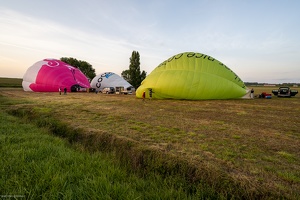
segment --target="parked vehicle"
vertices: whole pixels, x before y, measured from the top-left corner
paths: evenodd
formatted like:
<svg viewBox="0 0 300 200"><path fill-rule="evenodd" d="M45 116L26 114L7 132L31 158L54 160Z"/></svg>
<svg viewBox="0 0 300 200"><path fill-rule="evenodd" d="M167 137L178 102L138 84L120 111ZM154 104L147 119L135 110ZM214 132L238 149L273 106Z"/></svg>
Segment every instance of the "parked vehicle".
<svg viewBox="0 0 300 200"><path fill-rule="evenodd" d="M272 93L277 96L280 97L290 97L295 96L298 92L298 90L289 89L291 88L284 86L286 87L281 87L277 90L272 90Z"/></svg>
<svg viewBox="0 0 300 200"><path fill-rule="evenodd" d="M131 86L127 88L125 88L122 86L118 87L116 87L116 94L126 94L124 95L129 94L133 94L134 90L135 91L134 87Z"/></svg>
<svg viewBox="0 0 300 200"><path fill-rule="evenodd" d="M76 85L72 85L71 88L71 92L86 92L87 90L87 88L82 87L78 84L74 84Z"/></svg>
<svg viewBox="0 0 300 200"><path fill-rule="evenodd" d="M113 87L105 87L107 88L103 88L102 93L109 94L114 94L115 92L115 88Z"/></svg>

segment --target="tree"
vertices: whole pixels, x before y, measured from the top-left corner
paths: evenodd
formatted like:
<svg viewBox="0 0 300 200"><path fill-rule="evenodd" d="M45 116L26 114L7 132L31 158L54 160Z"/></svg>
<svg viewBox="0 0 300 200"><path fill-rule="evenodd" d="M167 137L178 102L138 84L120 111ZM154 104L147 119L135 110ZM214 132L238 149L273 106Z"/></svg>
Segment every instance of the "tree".
<svg viewBox="0 0 300 200"><path fill-rule="evenodd" d="M146 78L146 72L143 70L141 73L140 66L140 56L138 52L139 51L133 51L130 60L129 70L124 70L121 74L124 79L130 83L133 87L137 89L140 85L142 81Z"/></svg>
<svg viewBox="0 0 300 200"><path fill-rule="evenodd" d="M92 65L85 61L78 60L74 58L68 57L70 58L64 57L63 56L60 60L68 64L81 70L82 73L85 74L88 79L92 80L96 75L95 70L92 66Z"/></svg>
<svg viewBox="0 0 300 200"><path fill-rule="evenodd" d="M129 69L127 70L122 71L121 76L128 82L130 82L130 73Z"/></svg>

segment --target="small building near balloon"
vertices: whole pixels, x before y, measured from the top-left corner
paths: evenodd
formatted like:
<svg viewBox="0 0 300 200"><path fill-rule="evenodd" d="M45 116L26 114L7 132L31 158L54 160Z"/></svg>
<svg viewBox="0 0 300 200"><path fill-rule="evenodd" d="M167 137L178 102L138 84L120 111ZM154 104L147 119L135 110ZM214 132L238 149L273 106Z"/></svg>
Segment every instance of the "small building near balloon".
<svg viewBox="0 0 300 200"><path fill-rule="evenodd" d="M66 87L66 92L74 92L89 88L90 88L90 84L87 77L82 73L79 69L69 65L59 60L53 59L45 59L37 62L27 69L26 73L24 74L22 84L24 91L43 92L58 92L59 90L63 91Z"/></svg>
<svg viewBox="0 0 300 200"><path fill-rule="evenodd" d="M185 52L173 56L163 62L157 67L145 78L136 92L136 98L142 98L145 91L147 97L157 99L181 99L194 100L217 99L232 99L245 97L248 91L243 81L231 69L221 62L210 56L204 54L192 52Z"/></svg>

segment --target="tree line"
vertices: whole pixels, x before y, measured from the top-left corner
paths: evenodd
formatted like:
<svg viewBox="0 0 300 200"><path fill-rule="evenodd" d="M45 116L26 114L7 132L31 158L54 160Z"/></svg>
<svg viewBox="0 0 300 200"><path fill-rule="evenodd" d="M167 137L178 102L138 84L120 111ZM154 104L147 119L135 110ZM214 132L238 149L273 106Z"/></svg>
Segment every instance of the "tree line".
<svg viewBox="0 0 300 200"><path fill-rule="evenodd" d="M141 82L145 79L147 74L144 70L141 73L140 64L140 56L138 51L133 51L131 56L130 59L129 69L122 71L121 76L135 88L137 89L141 84ZM81 70L82 73L86 75L87 78L91 81L96 75L95 70L92 65L85 61L77 60L76 58L68 57L64 57L60 58L60 60L68 64Z"/></svg>

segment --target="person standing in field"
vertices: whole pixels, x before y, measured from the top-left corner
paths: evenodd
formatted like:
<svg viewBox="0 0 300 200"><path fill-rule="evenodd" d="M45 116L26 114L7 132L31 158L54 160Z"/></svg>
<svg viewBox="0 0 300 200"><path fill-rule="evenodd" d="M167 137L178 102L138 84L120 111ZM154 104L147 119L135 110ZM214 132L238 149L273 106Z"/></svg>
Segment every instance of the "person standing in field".
<svg viewBox="0 0 300 200"><path fill-rule="evenodd" d="M64 93L66 96L67 92L67 88L64 88Z"/></svg>
<svg viewBox="0 0 300 200"><path fill-rule="evenodd" d="M145 90L142 95L143 102L145 99Z"/></svg>
<svg viewBox="0 0 300 200"><path fill-rule="evenodd" d="M252 98L253 100L254 96L254 89L252 87L250 94L250 98Z"/></svg>
<svg viewBox="0 0 300 200"><path fill-rule="evenodd" d="M59 95L61 95L61 88L59 86Z"/></svg>
<svg viewBox="0 0 300 200"><path fill-rule="evenodd" d="M149 90L149 99L151 100L152 99L152 95L153 91L151 87Z"/></svg>

